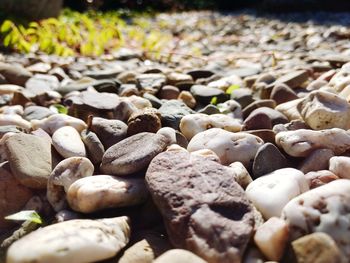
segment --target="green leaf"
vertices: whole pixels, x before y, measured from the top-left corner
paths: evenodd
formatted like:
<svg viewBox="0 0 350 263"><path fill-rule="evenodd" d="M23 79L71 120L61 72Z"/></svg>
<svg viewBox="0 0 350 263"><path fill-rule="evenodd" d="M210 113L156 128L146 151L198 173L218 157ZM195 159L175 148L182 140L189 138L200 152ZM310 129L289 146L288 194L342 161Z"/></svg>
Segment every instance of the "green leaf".
<svg viewBox="0 0 350 263"><path fill-rule="evenodd" d="M226 94L230 94L229 95L235 90L240 88L240 85L236 84L232 85L226 90Z"/></svg>
<svg viewBox="0 0 350 263"><path fill-rule="evenodd" d="M8 34L4 39L3 43L5 47L9 47L11 43L12 39L12 34Z"/></svg>
<svg viewBox="0 0 350 263"><path fill-rule="evenodd" d="M216 105L217 103L217 97L213 97L210 102L210 104Z"/></svg>
<svg viewBox="0 0 350 263"><path fill-rule="evenodd" d="M12 28L13 23L11 21L7 20L5 20L1 26L0 31L2 33L4 33L8 31Z"/></svg>
<svg viewBox="0 0 350 263"><path fill-rule="evenodd" d="M36 211L32 210L24 210L26 211L21 211L17 213L5 217L6 220L23 221L30 221L38 224L42 224L43 223L41 218L39 214Z"/></svg>
<svg viewBox="0 0 350 263"><path fill-rule="evenodd" d="M60 104L53 104L52 106L56 108L58 112L58 113L65 114L67 115L68 113L68 109L64 106Z"/></svg>

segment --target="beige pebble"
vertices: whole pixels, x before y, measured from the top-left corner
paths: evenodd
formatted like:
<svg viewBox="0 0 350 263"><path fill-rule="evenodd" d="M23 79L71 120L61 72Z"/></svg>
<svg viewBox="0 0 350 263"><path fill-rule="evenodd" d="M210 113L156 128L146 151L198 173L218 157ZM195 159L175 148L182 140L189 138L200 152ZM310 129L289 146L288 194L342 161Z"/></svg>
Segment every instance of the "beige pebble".
<svg viewBox="0 0 350 263"><path fill-rule="evenodd" d="M52 143L55 148L59 154L65 158L73 157L75 156L82 157L86 157L86 153L85 146L77 130L70 126L66 126L60 128L56 130L52 136Z"/></svg>

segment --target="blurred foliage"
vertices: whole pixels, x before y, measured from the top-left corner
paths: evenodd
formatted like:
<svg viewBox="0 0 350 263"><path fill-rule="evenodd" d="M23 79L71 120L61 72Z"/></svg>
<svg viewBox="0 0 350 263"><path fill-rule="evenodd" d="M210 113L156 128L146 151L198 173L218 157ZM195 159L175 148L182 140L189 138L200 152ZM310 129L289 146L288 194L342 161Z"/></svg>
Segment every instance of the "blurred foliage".
<svg viewBox="0 0 350 263"><path fill-rule="evenodd" d="M148 21L143 14L132 19L132 23L128 23L120 16L125 16L125 12L100 12L90 11L83 13L76 12L66 9L62 13L58 18L51 18L33 22L22 23L24 21L9 20L5 20L0 27L0 38L4 46L12 50L23 53L36 52L41 52L63 56L81 55L88 56L98 56L104 54L110 53L124 46L142 48L144 51L159 57L159 53L166 42L170 41L171 35L156 30L152 30Z"/></svg>

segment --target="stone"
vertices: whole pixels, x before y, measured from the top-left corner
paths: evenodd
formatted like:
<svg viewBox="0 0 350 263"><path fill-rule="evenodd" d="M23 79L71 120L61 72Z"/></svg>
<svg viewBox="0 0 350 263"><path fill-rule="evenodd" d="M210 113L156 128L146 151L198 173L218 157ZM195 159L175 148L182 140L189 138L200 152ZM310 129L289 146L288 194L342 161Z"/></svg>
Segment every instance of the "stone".
<svg viewBox="0 0 350 263"><path fill-rule="evenodd" d="M24 110L23 118L27 120L27 121L36 120L40 120L48 117L56 113L46 107L38 106L33 106L35 105L27 107Z"/></svg>
<svg viewBox="0 0 350 263"><path fill-rule="evenodd" d="M191 70L186 73L187 74L191 76L194 80L205 78L208 78L214 75L215 73L209 70L201 69L193 69L195 70Z"/></svg>
<svg viewBox="0 0 350 263"><path fill-rule="evenodd" d="M119 65L114 65L114 67L112 68L97 70L91 70L83 72L84 76L86 76L91 77L91 78L100 80L101 79L109 79L116 78L124 69Z"/></svg>
<svg viewBox="0 0 350 263"><path fill-rule="evenodd" d="M276 103L274 100L268 99L264 99L262 100L258 100L253 102L245 107L242 112L243 116L244 119L248 117L250 113L256 109L260 108L261 107L267 107L273 109L276 107Z"/></svg>
<svg viewBox="0 0 350 263"><path fill-rule="evenodd" d="M0 95L10 94L14 94L16 92L22 92L24 88L22 86L11 84L0 84Z"/></svg>
<svg viewBox="0 0 350 263"><path fill-rule="evenodd" d="M289 87L293 89L298 87L308 80L308 72L305 70L297 70L299 71L294 71L280 77L275 81L276 85L278 83L283 83L287 85Z"/></svg>
<svg viewBox="0 0 350 263"><path fill-rule="evenodd" d="M90 160L86 158L82 157L71 157L61 161L53 170L48 180L47 189L47 199L56 212L58 212L63 209L67 208L66 194L71 184L73 184L77 180L84 177L92 176L94 171L94 167Z"/></svg>
<svg viewBox="0 0 350 263"><path fill-rule="evenodd" d="M68 189L67 194L67 200L71 208L75 211L85 213L90 213L109 208L127 207L140 204L145 202L148 195L148 192L143 179L135 178L123 178L106 175L96 175L94 176L82 177L71 184Z"/></svg>
<svg viewBox="0 0 350 263"><path fill-rule="evenodd" d="M128 124L127 134L130 136L139 133L144 132L148 132L155 133L162 127L161 123L160 114L155 109L151 108L146 108L146 109L133 113L128 120L127 124Z"/></svg>
<svg viewBox="0 0 350 263"><path fill-rule="evenodd" d="M228 97L223 90L202 85L193 85L190 90L196 101L200 102L204 104L209 104L214 96L215 97L216 97L218 102L222 102L228 99Z"/></svg>
<svg viewBox="0 0 350 263"><path fill-rule="evenodd" d="M186 104L189 108L194 109L197 103L197 102L193 96L189 91L181 91L177 99L181 101Z"/></svg>
<svg viewBox="0 0 350 263"><path fill-rule="evenodd" d="M194 254L189 251L182 249L173 249L166 252L159 257L155 260L152 262L157 263L181 263L185 262L198 263L204 263L208 262L206 261Z"/></svg>
<svg viewBox="0 0 350 263"><path fill-rule="evenodd" d="M301 98L299 99L297 99L280 104L276 106L275 110L277 110L286 116L290 121L295 120L303 120L303 118L300 113L297 107L299 104L303 99Z"/></svg>
<svg viewBox="0 0 350 263"><path fill-rule="evenodd" d="M220 112L227 115L231 116L233 118L237 118L241 119L242 117L242 108L240 104L237 101L233 100L229 100L225 102L218 104L217 108L218 107L220 107Z"/></svg>
<svg viewBox="0 0 350 263"><path fill-rule="evenodd" d="M217 106L210 104L207 105L203 108L197 111L199 113L210 115L214 114L218 114L221 113Z"/></svg>
<svg viewBox="0 0 350 263"><path fill-rule="evenodd" d="M148 93L144 93L142 96L150 102L152 106L153 107L157 109L159 109L163 103L160 99L153 95Z"/></svg>
<svg viewBox="0 0 350 263"><path fill-rule="evenodd" d="M172 72L168 74L167 75L167 81L169 85L180 86L184 84L194 85L193 84L194 82L192 76L188 74L180 73L176 72Z"/></svg>
<svg viewBox="0 0 350 263"><path fill-rule="evenodd" d="M79 132L80 132L88 127L87 126L85 122L77 118L68 115L62 114L55 114L41 120L31 120L31 123L33 130L39 129L40 128L44 130L51 135L58 129L65 126L70 126L74 128Z"/></svg>
<svg viewBox="0 0 350 263"><path fill-rule="evenodd" d="M349 257L350 253L349 236L350 223L348 210L349 212L350 190L350 181L346 179L338 179L304 193L290 201L284 208L282 212L282 218L287 221L291 230L289 239L293 241L302 236L316 232L324 232L332 237L346 257Z"/></svg>
<svg viewBox="0 0 350 263"><path fill-rule="evenodd" d="M209 149L215 152L219 157L222 164L230 164L236 161L242 162L245 167L251 166L256 153L258 149L264 142L258 137L247 133L241 132L234 133L217 128L213 128L208 130L201 132L195 135L191 140L188 145L187 150L191 152L202 149Z"/></svg>
<svg viewBox="0 0 350 263"><path fill-rule="evenodd" d="M150 74L141 74L136 76L136 81L138 86L142 91L147 92L154 95L155 94L166 84L166 79L165 75L158 73L152 73Z"/></svg>
<svg viewBox="0 0 350 263"><path fill-rule="evenodd" d="M334 74L333 75L329 81L329 85L337 92L341 92L346 86L350 84L350 75L349 77L350 70L348 62L347 64L343 65L341 69L341 70Z"/></svg>
<svg viewBox="0 0 350 263"><path fill-rule="evenodd" d="M282 84L276 84L272 90L270 95L270 99L273 99L278 104L284 103L298 98L297 94L289 87L285 84L281 83Z"/></svg>
<svg viewBox="0 0 350 263"><path fill-rule="evenodd" d="M293 168L283 168L258 178L248 185L246 189L246 194L248 198L261 213L266 220L272 217L280 217L282 210L289 201L301 194L309 190L309 185L302 172Z"/></svg>
<svg viewBox="0 0 350 263"><path fill-rule="evenodd" d="M332 238L328 234L321 232L317 232L302 237L292 242L293 250L296 256L297 262L310 263L332 263L347 262L347 259L342 254L337 245Z"/></svg>
<svg viewBox="0 0 350 263"><path fill-rule="evenodd" d="M52 144L56 150L62 157L67 158L76 156L81 157L86 157L86 153L85 146L77 130L72 127L68 126L64 127L62 127L58 129L53 133L52 138Z"/></svg>
<svg viewBox="0 0 350 263"><path fill-rule="evenodd" d="M81 133L81 138L84 144L87 151L87 154L89 158L93 164L98 165L101 163L104 152L105 154L105 150L104 146L98 137L94 132L87 130L83 130Z"/></svg>
<svg viewBox="0 0 350 263"><path fill-rule="evenodd" d="M154 157L165 149L168 144L168 140L165 136L158 134L143 132L129 137L123 140L107 149L103 157L100 169L103 173L107 174L118 175L126 175L141 171L146 168Z"/></svg>
<svg viewBox="0 0 350 263"><path fill-rule="evenodd" d="M24 119L20 116L16 114L1 114L0 112L0 126L7 126L9 125L16 126L23 129L28 130L30 130L32 127L31 123Z"/></svg>
<svg viewBox="0 0 350 263"><path fill-rule="evenodd" d="M170 100L165 102L164 102L162 106L159 108L159 112L161 115L162 127L166 126L171 127L178 130L181 119L185 116L196 112L194 111L187 106L182 102L178 100Z"/></svg>
<svg viewBox="0 0 350 263"><path fill-rule="evenodd" d="M96 80L88 77L87 77L80 79L80 80L71 82L65 85L61 85L57 90L60 94L65 95L71 92L76 91L84 91L88 89L89 87L93 87L96 91L105 92L110 92L117 93L120 84L118 81L111 79ZM82 76L80 75L79 75L79 79Z"/></svg>
<svg viewBox="0 0 350 263"><path fill-rule="evenodd" d="M138 95L140 94L138 89L137 88L136 84L122 84L119 89L118 91L118 95L122 97L126 97L134 95Z"/></svg>
<svg viewBox="0 0 350 263"><path fill-rule="evenodd" d="M221 78L212 82L208 83L208 87L213 88L221 89L221 90L225 91L232 85L237 85L242 86L243 82L241 78L236 75L229 75L231 76Z"/></svg>
<svg viewBox="0 0 350 263"><path fill-rule="evenodd" d="M329 171L333 173L340 178L349 179L350 179L350 175L349 171L350 165L350 157L344 156L334 156L329 159ZM327 166L326 170L328 168Z"/></svg>
<svg viewBox="0 0 350 263"><path fill-rule="evenodd" d="M297 106L306 124L310 126L313 130L318 130L334 128L350 129L350 106L348 102L344 99L333 93L328 92L324 91L313 91L302 100Z"/></svg>
<svg viewBox="0 0 350 263"><path fill-rule="evenodd" d="M187 249L191 251L209 262L239 262L247 246L252 234L254 221L253 216L253 208L245 196L243 189L233 180L231 169L211 160L212 156L194 155L184 151L167 151L155 157L148 168L146 175L146 182L152 197L163 217L170 241L175 247Z"/></svg>
<svg viewBox="0 0 350 263"><path fill-rule="evenodd" d="M163 86L159 92L158 97L161 99L166 99L168 100L173 99L177 99L180 93L180 92L179 88L169 85L165 85L167 86Z"/></svg>
<svg viewBox="0 0 350 263"><path fill-rule="evenodd" d="M10 164L12 173L21 184L30 188L41 189L45 189L47 185L47 182L51 172L51 145L46 140L37 136L21 133L10 136L5 142L5 151Z"/></svg>
<svg viewBox="0 0 350 263"><path fill-rule="evenodd" d="M65 105L70 105L69 110L69 114L74 117L77 117L86 121L89 115L111 119L117 119L123 121L127 120L131 114L135 111L135 107L129 102L125 100L120 99L118 95L110 93L98 92L82 91L78 95L69 96L65 101Z"/></svg>
<svg viewBox="0 0 350 263"><path fill-rule="evenodd" d="M123 122L119 120L111 120L98 117L93 117L89 129L95 133L101 141L106 150L107 149L127 137L127 132L128 126Z"/></svg>
<svg viewBox="0 0 350 263"><path fill-rule="evenodd" d="M237 183L244 189L253 181L252 178L247 170L241 162L233 162L235 163L231 163L229 166L232 170L234 174L234 178Z"/></svg>
<svg viewBox="0 0 350 263"><path fill-rule="evenodd" d="M118 262L121 263L132 263L136 262L151 263L154 261L153 260L171 248L170 244L166 240L163 235L152 232L147 232L141 234L142 239L134 244L126 250L121 257Z"/></svg>
<svg viewBox="0 0 350 263"><path fill-rule="evenodd" d="M236 101L240 104L242 108L244 108L250 104L254 102L252 91L251 89L247 88L241 88L233 90L230 96L230 98Z"/></svg>
<svg viewBox="0 0 350 263"><path fill-rule="evenodd" d="M328 170L320 170L318 171L308 172L305 176L309 183L310 189L312 189L326 184L332 181L339 179L339 177L330 171Z"/></svg>
<svg viewBox="0 0 350 263"><path fill-rule="evenodd" d="M288 162L286 158L273 143L264 143L258 150L254 158L254 160L252 170L253 177L254 179L272 172L276 170L284 168L288 166Z"/></svg>
<svg viewBox="0 0 350 263"><path fill-rule="evenodd" d="M246 130L267 129L272 129L274 125L288 123L288 118L278 111L267 107L261 107L252 111L246 119L244 120L242 130Z"/></svg>
<svg viewBox="0 0 350 263"><path fill-rule="evenodd" d="M296 157L306 157L312 152L317 149L324 148L332 150L336 155L341 154L350 148L350 135L345 130L337 128L333 128L331 129L317 131L302 129L291 131L279 132L276 136L276 144L284 150L288 155Z"/></svg>
<svg viewBox="0 0 350 263"><path fill-rule="evenodd" d="M23 67L19 65L17 65L0 62L0 73L6 80L9 84L13 84L15 85L22 86L23 87L28 79L32 77L32 73Z"/></svg>
<svg viewBox="0 0 350 263"><path fill-rule="evenodd" d="M181 120L179 128L183 135L189 140L194 136L199 133L212 128L220 128L232 132L239 132L242 127L240 119L235 119L227 115L221 114L217 114L209 115L197 113L196 114L192 114L184 116Z"/></svg>
<svg viewBox="0 0 350 263"><path fill-rule="evenodd" d="M316 150L312 152L309 156L305 158L299 166L299 170L306 174L307 173L311 171L315 171L324 170L328 169L329 163L329 161L334 155L333 151L329 149L316 149Z"/></svg>
<svg viewBox="0 0 350 263"><path fill-rule="evenodd" d="M112 218L95 220L85 219L79 219L67 221L47 226L39 229L29 234L15 242L8 249L6 262L12 263L27 262L36 262L40 263L49 262L53 263L66 262L76 262L78 263L99 261L113 257L128 243L130 235L129 221L127 217L118 217Z"/></svg>
<svg viewBox="0 0 350 263"><path fill-rule="evenodd" d="M3 219L7 216L18 212L21 210L34 194L30 189L26 187L19 183L15 178L11 171L10 166L8 162L0 163L0 201L1 199L0 206L0 233L4 232L4 231L13 226L13 222Z"/></svg>
<svg viewBox="0 0 350 263"><path fill-rule="evenodd" d="M285 221L276 217L272 217L265 222L265 223L258 227L256 232L254 236L254 241L257 246L263 253L268 260L275 261L280 261L284 253L285 248L288 242L289 234L289 230L288 226Z"/></svg>

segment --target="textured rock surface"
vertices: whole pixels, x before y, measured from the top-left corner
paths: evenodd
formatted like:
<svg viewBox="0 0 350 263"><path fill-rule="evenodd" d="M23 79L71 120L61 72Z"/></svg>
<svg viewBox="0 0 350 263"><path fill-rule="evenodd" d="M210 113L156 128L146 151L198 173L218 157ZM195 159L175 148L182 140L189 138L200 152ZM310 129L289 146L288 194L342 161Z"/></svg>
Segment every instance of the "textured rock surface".
<svg viewBox="0 0 350 263"><path fill-rule="evenodd" d="M112 218L97 220L73 220L55 224L39 229L31 233L12 244L7 253L7 262L11 263L30 262L36 262L40 263L49 262L53 263L64 262L92 262L110 258L117 254L129 241L130 234L130 230L127 217Z"/></svg>
<svg viewBox="0 0 350 263"><path fill-rule="evenodd" d="M350 222L349 208L350 198L350 181L346 179L339 179L306 192L290 201L284 208L282 212L282 216L290 226L291 240L294 240L304 235L313 233L314 232L324 232L331 236L345 255L349 258L350 252Z"/></svg>
<svg viewBox="0 0 350 263"><path fill-rule="evenodd" d="M146 180L150 192L155 203L162 213L170 240L174 246L188 249L210 262L234 262L239 261L247 245L252 233L254 222L252 208L244 193L243 189L233 180L231 171L224 166L203 156L193 155L185 151L172 152L162 153L153 159L147 171Z"/></svg>

